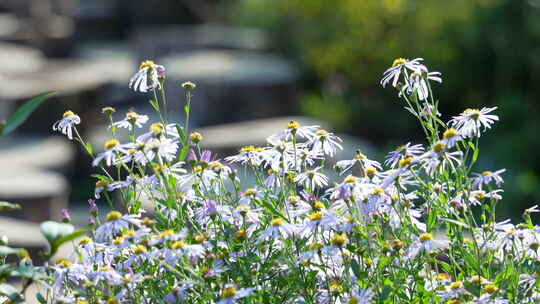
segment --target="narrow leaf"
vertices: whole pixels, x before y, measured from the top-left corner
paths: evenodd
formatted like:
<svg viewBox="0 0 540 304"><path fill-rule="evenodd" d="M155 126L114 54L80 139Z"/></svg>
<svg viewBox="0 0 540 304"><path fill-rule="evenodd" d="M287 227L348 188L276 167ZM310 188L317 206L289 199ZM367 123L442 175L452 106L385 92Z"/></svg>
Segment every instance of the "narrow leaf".
<svg viewBox="0 0 540 304"><path fill-rule="evenodd" d="M48 98L54 95L57 92L48 92L37 96L31 99L21 106L16 111L7 121L5 125L2 129L0 135L4 135L8 134L12 132L23 123L27 120L30 115L35 111L40 104Z"/></svg>

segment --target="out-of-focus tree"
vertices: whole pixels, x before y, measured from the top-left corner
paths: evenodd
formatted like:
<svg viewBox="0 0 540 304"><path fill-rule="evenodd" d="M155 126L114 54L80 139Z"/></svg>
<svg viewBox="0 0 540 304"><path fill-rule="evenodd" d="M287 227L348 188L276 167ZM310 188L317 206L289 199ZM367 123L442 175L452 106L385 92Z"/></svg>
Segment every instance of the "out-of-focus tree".
<svg viewBox="0 0 540 304"><path fill-rule="evenodd" d="M540 162L534 151L540 150L539 131L540 89L540 0L464 0L452 1L418 0L308 0L238 0L231 10L231 20L239 24L264 28L272 35L279 51L295 61L302 69L306 83L306 93L298 109L307 114L314 115L331 122L336 128L376 140L383 145L390 140L404 138L415 129L399 111L400 105L389 102L396 97L377 86L381 74L396 57L423 57L431 69L443 72L445 85L435 88L441 100L441 110L447 119L468 107L497 106L502 122L484 139L483 148L491 151L492 161L479 166L491 167L504 166L508 168L506 197L524 204L540 198L539 184ZM381 120L394 122L390 128L384 128Z"/></svg>

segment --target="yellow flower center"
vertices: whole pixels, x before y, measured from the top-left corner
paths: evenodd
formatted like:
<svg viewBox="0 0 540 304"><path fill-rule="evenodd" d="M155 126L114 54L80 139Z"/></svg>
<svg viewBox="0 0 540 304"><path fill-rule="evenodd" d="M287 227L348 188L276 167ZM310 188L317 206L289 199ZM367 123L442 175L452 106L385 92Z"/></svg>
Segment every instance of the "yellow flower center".
<svg viewBox="0 0 540 304"><path fill-rule="evenodd" d="M313 206L313 208L317 210L321 210L325 208L324 204L322 202L318 201L316 201Z"/></svg>
<svg viewBox="0 0 540 304"><path fill-rule="evenodd" d="M487 293L491 294L497 291L498 291L499 288L493 284L486 284L488 285L484 286L484 291Z"/></svg>
<svg viewBox="0 0 540 304"><path fill-rule="evenodd" d="M475 275L471 277L470 282L476 284L481 283L485 281L485 277L484 279L483 277L478 275Z"/></svg>
<svg viewBox="0 0 540 304"><path fill-rule="evenodd" d="M112 140L108 140L104 145L104 149L107 150L108 150L120 144L120 142L116 139L110 139Z"/></svg>
<svg viewBox="0 0 540 304"><path fill-rule="evenodd" d="M250 146L246 146L241 148L240 151L241 152L245 152L243 153L250 152L251 152L255 150L255 147L251 145Z"/></svg>
<svg viewBox="0 0 540 304"><path fill-rule="evenodd" d="M152 60L148 60L141 62L141 63L139 67L139 70L141 70L145 68L152 68L156 65L155 64Z"/></svg>
<svg viewBox="0 0 540 304"><path fill-rule="evenodd" d="M176 249L180 249L184 247L186 245L185 242L181 241L177 241L175 242L171 245L171 249L176 250Z"/></svg>
<svg viewBox="0 0 540 304"><path fill-rule="evenodd" d="M376 173L377 171L377 169L373 167L369 167L365 169L365 173L369 175L372 175Z"/></svg>
<svg viewBox="0 0 540 304"><path fill-rule="evenodd" d="M63 268L65 268L70 267L73 263L70 261L66 259L60 259L56 261L56 264Z"/></svg>
<svg viewBox="0 0 540 304"><path fill-rule="evenodd" d="M360 152L357 152L354 157L356 159L367 159L367 156L364 154Z"/></svg>
<svg viewBox="0 0 540 304"><path fill-rule="evenodd" d="M310 221L316 221L321 219L322 217L322 216L321 212L316 211L318 212L314 212L310 214L309 213L308 219L309 217Z"/></svg>
<svg viewBox="0 0 540 304"><path fill-rule="evenodd" d="M195 132L191 133L189 137L191 141L195 142L196 143L200 142L203 138L202 134L198 132Z"/></svg>
<svg viewBox="0 0 540 304"><path fill-rule="evenodd" d="M450 278L449 274L445 273L439 273L435 275L435 279L439 281L445 280L449 280Z"/></svg>
<svg viewBox="0 0 540 304"><path fill-rule="evenodd" d="M394 60L392 64L392 67L396 67L397 66L403 64L407 62L407 60L403 58L398 58Z"/></svg>
<svg viewBox="0 0 540 304"><path fill-rule="evenodd" d="M293 196L289 196L287 199L291 204L295 204L299 202L300 201L300 197L295 195L291 195Z"/></svg>
<svg viewBox="0 0 540 304"><path fill-rule="evenodd" d="M246 231L244 230L240 230L235 233L235 237L238 239L244 239L247 235Z"/></svg>
<svg viewBox="0 0 540 304"><path fill-rule="evenodd" d="M102 187L107 187L109 183L107 181L103 180L98 180L95 185L97 188Z"/></svg>
<svg viewBox="0 0 540 304"><path fill-rule="evenodd" d="M344 234L336 234L332 237L331 242L334 246L341 247L345 244L347 240L347 236Z"/></svg>
<svg viewBox="0 0 540 304"><path fill-rule="evenodd" d="M460 288L464 285L463 284L461 281L457 281L455 282L454 282L450 284L450 288L455 290Z"/></svg>
<svg viewBox="0 0 540 304"><path fill-rule="evenodd" d="M75 116L75 113L69 110L67 111L65 111L63 115L63 118L66 118L71 116Z"/></svg>
<svg viewBox="0 0 540 304"><path fill-rule="evenodd" d="M458 133L458 131L457 130L453 128L448 128L450 129L445 130L443 134L443 138L445 139L449 139L457 135Z"/></svg>
<svg viewBox="0 0 540 304"><path fill-rule="evenodd" d="M375 187L374 189L374 193L373 194L378 196L383 194L384 192L384 190L383 189L379 187Z"/></svg>
<svg viewBox="0 0 540 304"><path fill-rule="evenodd" d="M436 143L433 147L434 152L438 153L444 150L445 146L445 144L441 141L440 141Z"/></svg>
<svg viewBox="0 0 540 304"><path fill-rule="evenodd" d="M118 304L120 303L119 300L115 299L117 298L111 296L111 298L110 296L106 302L106 304Z"/></svg>
<svg viewBox="0 0 540 304"><path fill-rule="evenodd" d="M165 230L159 233L159 237L162 238L164 238L174 235L174 230L170 229L166 229L168 230Z"/></svg>
<svg viewBox="0 0 540 304"><path fill-rule="evenodd" d="M250 210L250 207L249 206L244 204L241 204L236 207L237 212L238 210L239 212L244 214Z"/></svg>
<svg viewBox="0 0 540 304"><path fill-rule="evenodd" d="M119 245L123 243L125 239L124 237L120 236L117 237L111 242L115 245Z"/></svg>
<svg viewBox="0 0 540 304"><path fill-rule="evenodd" d="M125 118L127 120L132 123L134 123L139 116L140 115L135 112L127 112Z"/></svg>
<svg viewBox="0 0 540 304"><path fill-rule="evenodd" d="M354 297L352 297L348 300L347 304L355 304L359 303L359 302L358 298L357 298L353 296Z"/></svg>
<svg viewBox="0 0 540 304"><path fill-rule="evenodd" d="M319 250L323 248L324 246L325 245L319 242L315 242L311 244L309 248L313 251L314 250Z"/></svg>
<svg viewBox="0 0 540 304"><path fill-rule="evenodd" d="M84 245L89 243L93 241L92 240L90 237L84 237L80 239L79 244L80 245Z"/></svg>
<svg viewBox="0 0 540 304"><path fill-rule="evenodd" d="M205 237L202 235L198 235L194 238L195 240L195 242L199 244L204 242L205 241Z"/></svg>
<svg viewBox="0 0 540 304"><path fill-rule="evenodd" d="M399 166L402 167L404 167L408 165L413 161L413 157L411 156L409 156L405 158L400 160L399 162Z"/></svg>
<svg viewBox="0 0 540 304"><path fill-rule="evenodd" d="M224 167L219 161L215 161L211 163L209 164L211 165L209 165L212 170L220 170Z"/></svg>
<svg viewBox="0 0 540 304"><path fill-rule="evenodd" d="M325 130L321 129L321 130L316 131L315 135L319 136L323 136L328 134L329 133Z"/></svg>
<svg viewBox="0 0 540 304"><path fill-rule="evenodd" d="M114 221L119 219L123 216L122 215L120 212L116 211L112 211L107 214L106 219L107 222Z"/></svg>
<svg viewBox="0 0 540 304"><path fill-rule="evenodd" d="M133 253L138 255L141 254L146 253L147 251L146 247L143 245L138 245L134 248L133 249Z"/></svg>
<svg viewBox="0 0 540 304"><path fill-rule="evenodd" d="M343 286L338 283L331 283L329 287L329 289L331 292L338 293L342 291L343 290Z"/></svg>
<svg viewBox="0 0 540 304"><path fill-rule="evenodd" d="M480 174L483 176L487 176L493 174L493 172L491 171L485 171Z"/></svg>
<svg viewBox="0 0 540 304"><path fill-rule="evenodd" d="M237 292L236 288L232 287L227 287L222 290L221 298L222 297L224 299L230 298L235 296Z"/></svg>
<svg viewBox="0 0 540 304"><path fill-rule="evenodd" d="M163 124L159 123L154 123L150 125L149 129L154 135L158 135L162 133L164 128Z"/></svg>
<svg viewBox="0 0 540 304"><path fill-rule="evenodd" d="M298 122L294 121L290 121L287 126L288 129L294 129L300 126L300 124Z"/></svg>
<svg viewBox="0 0 540 304"><path fill-rule="evenodd" d="M480 110L476 109L473 109L469 108L464 111L464 114L470 115L470 118L474 120L477 120L479 118L480 114Z"/></svg>
<svg viewBox="0 0 540 304"><path fill-rule="evenodd" d="M352 176L348 176L344 179L344 183L354 183L356 180L356 178Z"/></svg>
<svg viewBox="0 0 540 304"><path fill-rule="evenodd" d="M421 234L419 238L421 242L425 241L429 241L433 240L433 238L432 234L428 233L425 233Z"/></svg>
<svg viewBox="0 0 540 304"><path fill-rule="evenodd" d="M274 226L278 226L282 225L282 219L280 218L275 218L271 220L271 225Z"/></svg>
<svg viewBox="0 0 540 304"><path fill-rule="evenodd" d="M256 190L252 188L248 188L243 194L245 196L255 196L257 192Z"/></svg>

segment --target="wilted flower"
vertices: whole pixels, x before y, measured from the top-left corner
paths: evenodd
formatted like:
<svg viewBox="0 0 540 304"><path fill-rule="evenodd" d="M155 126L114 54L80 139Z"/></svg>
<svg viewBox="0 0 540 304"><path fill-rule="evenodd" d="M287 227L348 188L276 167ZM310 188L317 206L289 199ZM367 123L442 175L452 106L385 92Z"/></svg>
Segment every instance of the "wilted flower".
<svg viewBox="0 0 540 304"><path fill-rule="evenodd" d="M164 77L165 69L162 65L156 65L152 60L143 61L140 65L139 71L132 76L129 82L129 88L144 93L154 89L160 87L159 77Z"/></svg>
<svg viewBox="0 0 540 304"><path fill-rule="evenodd" d="M81 120L79 116L75 114L71 111L67 111L63 114L63 118L53 124L52 129L55 131L59 131L63 134L65 135L71 140L73 139L72 130L72 126L80 124Z"/></svg>

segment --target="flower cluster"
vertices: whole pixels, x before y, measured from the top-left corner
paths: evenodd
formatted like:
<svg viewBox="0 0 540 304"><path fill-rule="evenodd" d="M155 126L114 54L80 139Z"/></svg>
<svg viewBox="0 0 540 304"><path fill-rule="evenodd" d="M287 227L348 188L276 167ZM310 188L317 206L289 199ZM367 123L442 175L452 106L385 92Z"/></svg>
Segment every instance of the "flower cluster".
<svg viewBox="0 0 540 304"><path fill-rule="evenodd" d="M478 157L478 138L499 118L491 113L497 108L468 109L445 124L440 118L431 88L431 82L441 82L440 72L430 72L420 59L397 59L380 82L396 87L407 108L421 123L428 140L423 144L407 143L390 152L382 164L359 151L350 154L350 159L335 161L336 152L342 149L342 139L318 126L305 126L293 120L280 131L268 137L266 146L245 146L234 155L222 159L203 149L204 139L201 133L185 134L187 126L167 122L165 113L161 112L162 121L151 124L147 131L135 136L135 127L142 128L149 118L130 111L122 121L111 120L112 139L105 143L103 152L96 154L87 149L94 158L93 165L98 169L95 198L109 202L110 207L121 206L122 211L111 211L103 217L92 199L90 212L91 234L79 240L73 257L44 268L51 279L47 301L54 303L339 303L536 303L540 300L537 277L540 267L540 228L532 224L531 214L539 210L531 208L524 213L525 222L516 226L507 221L495 222L495 207L501 199L504 169L479 173L470 172ZM152 63L143 65L129 85L140 91L163 89L153 77L163 68ZM54 125L65 134L81 120L67 120L73 113ZM115 127L127 129L132 135L128 143L120 143L114 136ZM188 85L185 90L193 90L196 85Z"/></svg>

